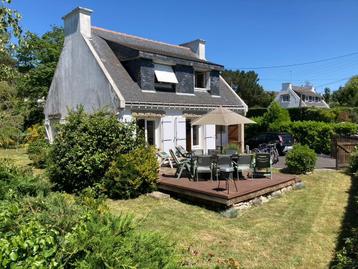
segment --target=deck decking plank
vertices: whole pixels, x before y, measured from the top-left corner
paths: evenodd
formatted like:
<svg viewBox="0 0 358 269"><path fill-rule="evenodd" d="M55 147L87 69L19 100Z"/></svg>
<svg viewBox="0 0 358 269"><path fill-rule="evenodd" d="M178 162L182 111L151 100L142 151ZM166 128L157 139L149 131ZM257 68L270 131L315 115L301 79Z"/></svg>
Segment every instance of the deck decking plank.
<svg viewBox="0 0 358 269"><path fill-rule="evenodd" d="M235 180L238 190L236 192L233 181L229 181L229 194L225 188L226 181L222 180L220 182L220 186L224 189L220 190L217 190L218 182L209 180L203 181L191 181L187 178L184 177L178 180L174 176L173 174L167 173L161 173L160 175L158 187L161 190L167 191L178 194L201 199L204 200L229 206L235 203L255 198L265 194L270 193L293 184L296 182L301 181L296 176L278 173L273 174L272 179L263 178L257 179Z"/></svg>

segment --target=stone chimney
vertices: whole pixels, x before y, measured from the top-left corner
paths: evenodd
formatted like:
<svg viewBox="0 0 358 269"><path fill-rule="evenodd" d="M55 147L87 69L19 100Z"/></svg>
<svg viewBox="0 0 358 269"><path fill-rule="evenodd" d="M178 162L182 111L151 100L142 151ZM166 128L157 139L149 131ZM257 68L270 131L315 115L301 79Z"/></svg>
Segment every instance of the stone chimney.
<svg viewBox="0 0 358 269"><path fill-rule="evenodd" d="M197 55L199 59L204 60L206 60L205 53L205 47L206 41L205 41L201 39L199 39L179 45L182 46L187 47L189 48Z"/></svg>
<svg viewBox="0 0 358 269"><path fill-rule="evenodd" d="M91 16L92 10L86 8L78 7L77 7L62 18L64 21L64 29L65 37L71 35L71 34L80 33L85 37L90 38L91 36Z"/></svg>

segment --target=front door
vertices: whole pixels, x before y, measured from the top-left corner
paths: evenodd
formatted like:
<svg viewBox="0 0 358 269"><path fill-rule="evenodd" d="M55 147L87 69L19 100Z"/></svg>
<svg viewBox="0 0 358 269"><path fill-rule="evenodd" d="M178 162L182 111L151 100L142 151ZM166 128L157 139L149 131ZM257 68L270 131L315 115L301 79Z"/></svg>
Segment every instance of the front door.
<svg viewBox="0 0 358 269"><path fill-rule="evenodd" d="M229 144L234 144L238 145L239 141L239 132L238 125L230 125L228 128L228 139Z"/></svg>

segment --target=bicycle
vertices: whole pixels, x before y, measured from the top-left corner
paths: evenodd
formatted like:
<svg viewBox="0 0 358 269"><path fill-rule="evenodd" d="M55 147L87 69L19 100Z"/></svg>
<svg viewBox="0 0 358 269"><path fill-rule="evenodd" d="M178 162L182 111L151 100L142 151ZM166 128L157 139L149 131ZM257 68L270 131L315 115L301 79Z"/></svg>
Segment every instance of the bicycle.
<svg viewBox="0 0 358 269"><path fill-rule="evenodd" d="M254 148L252 151L255 153L269 153L272 161L272 164L276 164L279 160L279 154L277 149L276 144L261 144L257 147L259 148Z"/></svg>

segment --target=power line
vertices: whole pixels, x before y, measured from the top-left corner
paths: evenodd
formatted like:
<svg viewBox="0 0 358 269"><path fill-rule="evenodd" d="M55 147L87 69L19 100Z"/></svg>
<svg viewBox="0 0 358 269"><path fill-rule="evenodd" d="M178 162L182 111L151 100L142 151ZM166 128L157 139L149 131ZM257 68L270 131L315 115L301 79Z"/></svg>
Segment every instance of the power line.
<svg viewBox="0 0 358 269"><path fill-rule="evenodd" d="M351 56L356 55L358 54L358 52L354 52L352 53L346 54L344 55L327 58L322 59L313 61L298 63L283 65L264 66L258 67L247 67L243 68L243 67L237 69L242 70L250 70L265 69L269 69L282 68L299 66L312 64L329 61L333 60L347 57Z"/></svg>
<svg viewBox="0 0 358 269"><path fill-rule="evenodd" d="M350 79L352 77L345 77L347 78L343 78L335 81L330 81L332 82L321 84L314 87L317 87L315 88L324 86L337 83L343 81Z"/></svg>

